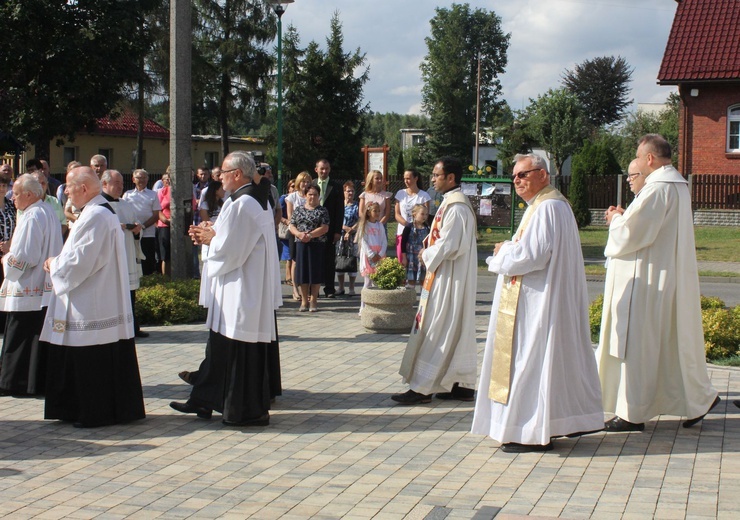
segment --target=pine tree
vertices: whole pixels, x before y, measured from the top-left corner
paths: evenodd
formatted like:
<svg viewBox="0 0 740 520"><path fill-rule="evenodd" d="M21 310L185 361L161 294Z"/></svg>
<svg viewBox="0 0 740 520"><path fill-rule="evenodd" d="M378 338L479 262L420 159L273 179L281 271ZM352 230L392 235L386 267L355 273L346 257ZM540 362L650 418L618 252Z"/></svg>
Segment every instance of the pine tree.
<svg viewBox="0 0 740 520"><path fill-rule="evenodd" d="M591 145L587 144L580 153L573 156L571 167L571 181L568 194L568 198L570 203L579 229L588 226L591 222L591 215L588 202L588 192L585 178L588 173L587 168L586 159L588 158Z"/></svg>

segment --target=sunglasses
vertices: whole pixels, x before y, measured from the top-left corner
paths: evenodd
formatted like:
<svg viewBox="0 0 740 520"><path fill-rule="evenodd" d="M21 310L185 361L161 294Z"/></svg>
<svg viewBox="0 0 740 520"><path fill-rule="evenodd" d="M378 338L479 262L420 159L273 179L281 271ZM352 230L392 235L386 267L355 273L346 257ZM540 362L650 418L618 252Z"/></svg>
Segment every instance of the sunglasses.
<svg viewBox="0 0 740 520"><path fill-rule="evenodd" d="M512 180L517 178L522 179L527 178L528 174L534 171L538 171L542 169L543 168L536 168L532 169L521 172L516 173L511 176Z"/></svg>

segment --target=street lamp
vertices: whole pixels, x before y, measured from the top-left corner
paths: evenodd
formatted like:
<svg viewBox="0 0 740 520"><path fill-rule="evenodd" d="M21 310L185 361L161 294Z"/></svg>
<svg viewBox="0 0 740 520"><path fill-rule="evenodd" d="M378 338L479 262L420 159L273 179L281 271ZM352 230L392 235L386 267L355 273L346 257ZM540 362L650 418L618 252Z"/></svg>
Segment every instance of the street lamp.
<svg viewBox="0 0 740 520"><path fill-rule="evenodd" d="M283 160L282 147L283 143L282 134L282 44L282 24L281 19L288 4L293 3L295 0L272 0L273 9L278 18L278 43L277 48L278 60L277 83L277 101L278 105L277 124L277 150L278 160L277 169L278 173L277 182L278 191L282 193Z"/></svg>

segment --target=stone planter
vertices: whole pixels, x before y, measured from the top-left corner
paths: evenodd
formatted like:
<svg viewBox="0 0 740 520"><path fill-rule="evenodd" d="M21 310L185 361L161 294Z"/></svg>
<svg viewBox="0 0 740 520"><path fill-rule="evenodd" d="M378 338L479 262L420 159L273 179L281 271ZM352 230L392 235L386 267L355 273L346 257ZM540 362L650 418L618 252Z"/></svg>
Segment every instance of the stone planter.
<svg viewBox="0 0 740 520"><path fill-rule="evenodd" d="M365 305L361 315L361 323L365 328L375 332L401 332L406 333L410 332L417 309L417 295L414 289L406 288L400 288L389 290L373 288L363 288L361 294L362 301Z"/></svg>

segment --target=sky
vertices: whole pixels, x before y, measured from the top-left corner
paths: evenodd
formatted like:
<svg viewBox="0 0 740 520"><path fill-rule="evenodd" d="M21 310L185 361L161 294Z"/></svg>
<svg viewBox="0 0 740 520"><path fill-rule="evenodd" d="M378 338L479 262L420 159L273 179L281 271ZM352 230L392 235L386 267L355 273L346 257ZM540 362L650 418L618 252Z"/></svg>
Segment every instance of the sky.
<svg viewBox="0 0 740 520"><path fill-rule="evenodd" d="M514 111L528 106L529 99L561 86L562 73L589 59L604 56L623 56L633 69L630 97L637 103L662 103L675 88L657 86L657 76L677 5L674 0L468 0L471 10L479 8L495 12L502 20L502 31L511 34L506 71L500 78L504 97ZM358 48L366 55L366 64L370 66L369 79L364 88L365 100L373 111L382 113L421 114L421 74L419 66L428 51L424 40L429 33L429 22L435 15L436 7L450 8L454 2L438 0L294 0L283 16L283 31L292 24L297 30L304 48L313 40L325 49L332 15L338 11L344 38L344 51L351 52Z"/></svg>

